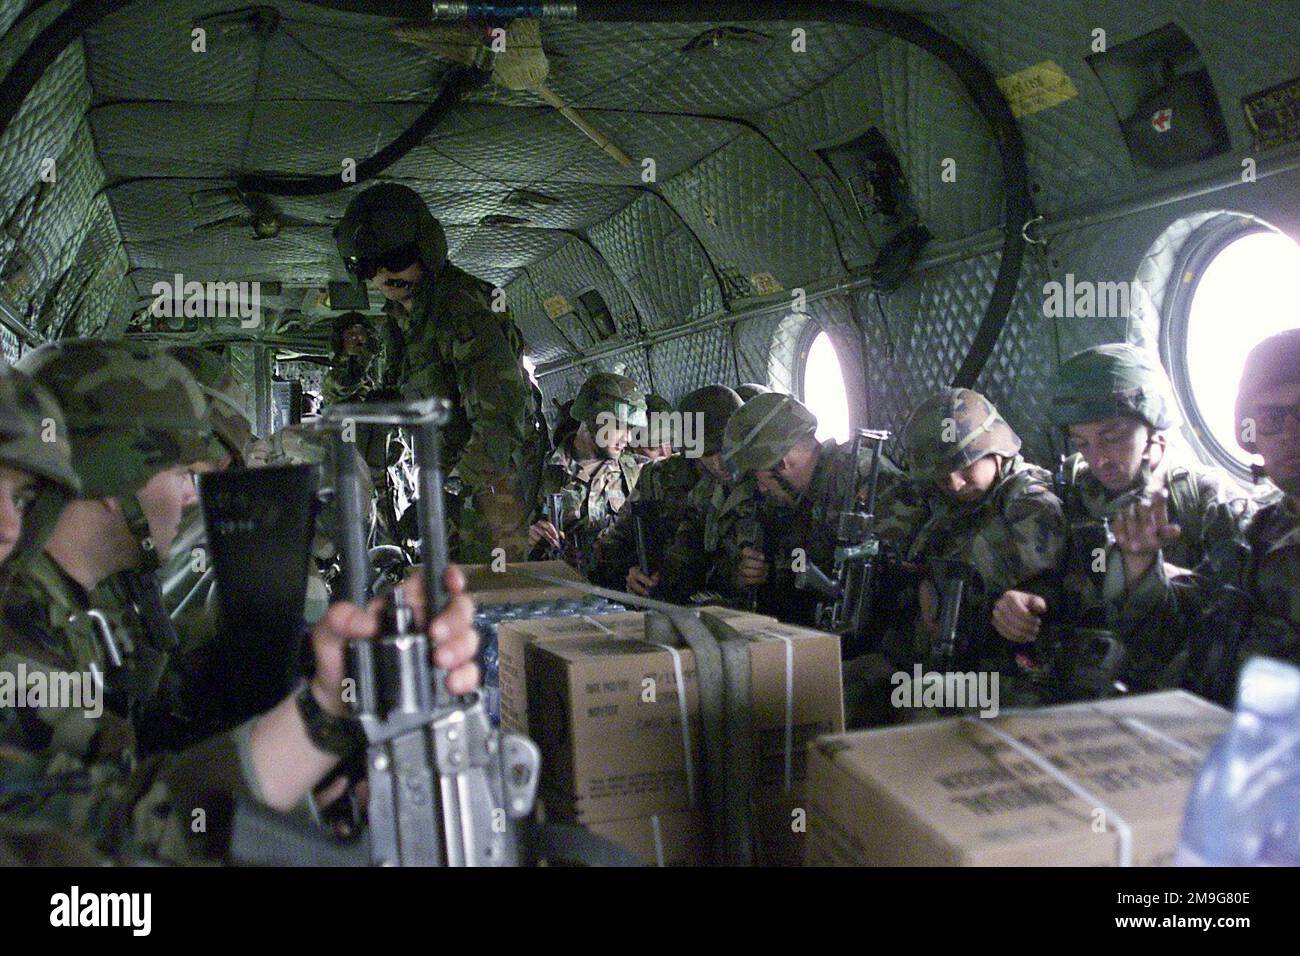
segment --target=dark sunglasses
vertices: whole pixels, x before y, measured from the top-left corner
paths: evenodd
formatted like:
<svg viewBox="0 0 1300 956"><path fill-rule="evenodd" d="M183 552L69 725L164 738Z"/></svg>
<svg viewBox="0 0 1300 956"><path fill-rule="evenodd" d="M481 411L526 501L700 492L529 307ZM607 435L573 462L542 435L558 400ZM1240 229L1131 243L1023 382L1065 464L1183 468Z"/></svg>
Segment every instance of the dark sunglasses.
<svg viewBox="0 0 1300 956"><path fill-rule="evenodd" d="M409 243L387 251L375 258L351 258L348 263L349 270L364 280L373 279L379 269L382 268L390 272L399 272L405 270L419 259L419 248L417 243Z"/></svg>

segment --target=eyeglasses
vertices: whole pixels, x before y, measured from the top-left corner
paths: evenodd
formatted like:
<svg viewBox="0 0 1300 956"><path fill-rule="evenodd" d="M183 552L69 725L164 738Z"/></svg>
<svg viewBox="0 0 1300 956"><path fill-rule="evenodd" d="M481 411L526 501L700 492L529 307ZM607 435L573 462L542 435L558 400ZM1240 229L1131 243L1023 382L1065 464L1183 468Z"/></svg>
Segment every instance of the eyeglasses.
<svg viewBox="0 0 1300 956"><path fill-rule="evenodd" d="M372 279L380 268L393 272L399 272L408 268L419 259L419 248L417 243L409 243L387 251L373 259L369 258L351 257L347 263L349 270L364 280Z"/></svg>
<svg viewBox="0 0 1300 956"><path fill-rule="evenodd" d="M1271 436L1281 433L1284 429L1288 419L1300 426L1300 404L1288 406L1261 406L1256 409L1254 417L1257 435Z"/></svg>

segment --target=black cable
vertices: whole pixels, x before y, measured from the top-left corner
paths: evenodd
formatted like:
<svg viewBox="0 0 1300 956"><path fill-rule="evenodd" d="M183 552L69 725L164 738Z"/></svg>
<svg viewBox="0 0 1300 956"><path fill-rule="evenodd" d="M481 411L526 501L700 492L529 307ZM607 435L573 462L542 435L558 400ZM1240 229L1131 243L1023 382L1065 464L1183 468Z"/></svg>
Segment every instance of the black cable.
<svg viewBox="0 0 1300 956"><path fill-rule="evenodd" d="M360 183L372 178L391 166L422 141L460 101L464 93L483 85L491 73L471 67L454 69L436 99L409 127L376 153L356 165L355 182ZM353 184L344 180L337 171L325 175L294 177L251 174L241 176L235 184L242 192L281 196L317 196L341 190Z"/></svg>

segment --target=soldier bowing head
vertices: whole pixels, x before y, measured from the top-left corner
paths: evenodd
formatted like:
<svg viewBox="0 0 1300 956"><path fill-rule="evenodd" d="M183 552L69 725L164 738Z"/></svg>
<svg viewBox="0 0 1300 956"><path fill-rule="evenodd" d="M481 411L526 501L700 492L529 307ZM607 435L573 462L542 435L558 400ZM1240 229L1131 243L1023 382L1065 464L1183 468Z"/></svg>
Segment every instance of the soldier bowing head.
<svg viewBox="0 0 1300 956"><path fill-rule="evenodd" d="M751 473L761 494L786 504L793 504L811 484L820 448L815 436L817 417L803 404L789 395L768 393L755 396L734 413L726 425L722 457L734 479Z"/></svg>
<svg viewBox="0 0 1300 956"><path fill-rule="evenodd" d="M971 389L947 388L928 397L913 412L904 428L903 438L912 477L917 481L931 483L943 494L961 504L979 503L998 484L1004 461L1017 457L1022 441L987 398Z"/></svg>

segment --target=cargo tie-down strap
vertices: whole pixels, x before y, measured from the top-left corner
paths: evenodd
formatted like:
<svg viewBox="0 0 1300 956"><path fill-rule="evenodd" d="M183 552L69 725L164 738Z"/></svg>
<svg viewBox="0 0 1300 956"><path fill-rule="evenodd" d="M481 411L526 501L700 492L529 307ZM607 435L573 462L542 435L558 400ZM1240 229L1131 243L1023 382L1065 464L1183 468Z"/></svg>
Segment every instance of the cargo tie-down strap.
<svg viewBox="0 0 1300 956"><path fill-rule="evenodd" d="M793 649L788 637L762 632L751 636L740 633L719 617L694 609L521 568L522 572L538 580L614 600L647 611L645 642L668 651L673 657L683 738L688 795L693 807L702 805L697 795L702 790L713 862L724 865L745 866L753 864L752 790L757 776L752 703L750 645L755 640L780 639L786 643L784 762L785 790L791 787L793 759ZM695 657L701 732L702 780L697 783L691 756L691 740L679 646L685 642Z"/></svg>
<svg viewBox="0 0 1300 956"><path fill-rule="evenodd" d="M1131 826L1116 810L1058 767L1046 756L1020 740L993 726L991 722L978 717L969 716L962 718L964 724L980 727L1029 761L1037 768L1070 791L1073 795L1101 813L1108 829L1112 829L1116 835L1116 865L1122 867L1132 866L1133 854L1133 835ZM1199 761L1203 756L1194 749L1135 718L1117 719L1098 708L1088 707L1089 711L1104 719L1113 721L1136 736L1145 736L1184 756Z"/></svg>

